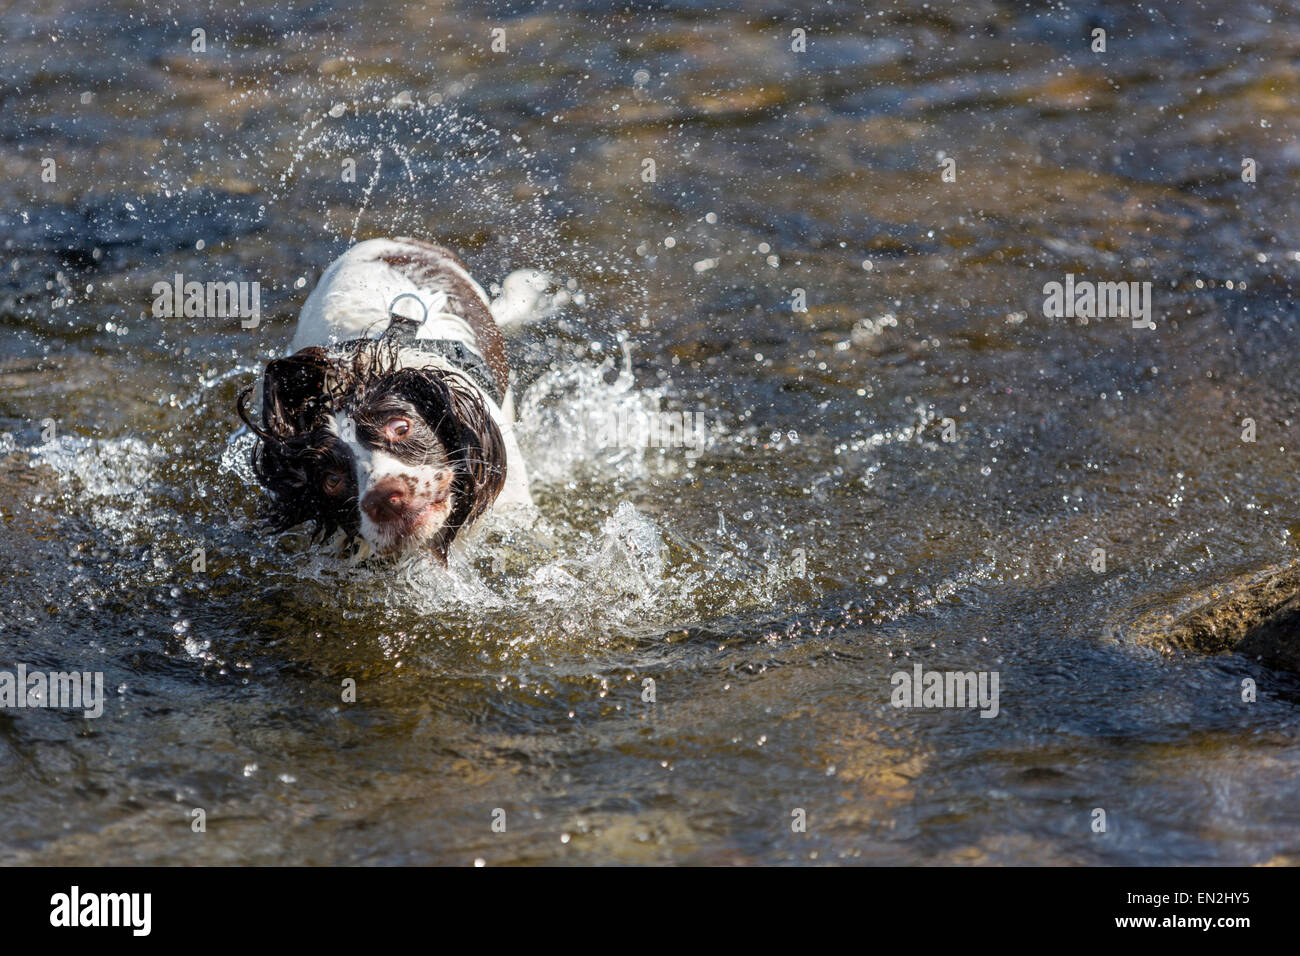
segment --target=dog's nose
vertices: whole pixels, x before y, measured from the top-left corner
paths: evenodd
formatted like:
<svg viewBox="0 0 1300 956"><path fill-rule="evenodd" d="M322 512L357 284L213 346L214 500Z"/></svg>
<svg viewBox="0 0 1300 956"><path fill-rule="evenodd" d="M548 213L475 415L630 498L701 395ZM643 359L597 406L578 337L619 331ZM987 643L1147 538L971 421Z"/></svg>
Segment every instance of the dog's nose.
<svg viewBox="0 0 1300 956"><path fill-rule="evenodd" d="M361 503L362 510L376 523L383 523L399 519L409 508L411 498L409 489L406 483L398 479L390 478L382 480L366 493Z"/></svg>

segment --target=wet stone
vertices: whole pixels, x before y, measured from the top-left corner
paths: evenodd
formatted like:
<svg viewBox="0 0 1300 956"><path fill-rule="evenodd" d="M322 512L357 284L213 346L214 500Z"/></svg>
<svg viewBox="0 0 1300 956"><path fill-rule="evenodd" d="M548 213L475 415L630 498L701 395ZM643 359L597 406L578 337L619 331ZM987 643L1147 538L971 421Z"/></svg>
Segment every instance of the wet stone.
<svg viewBox="0 0 1300 956"><path fill-rule="evenodd" d="M1209 653L1234 652L1255 658L1274 667L1300 672L1300 561L1283 567L1276 567L1240 577L1225 585L1212 587L1188 597L1197 603L1191 610L1180 613L1159 612L1148 615L1136 621L1130 635L1137 643Z"/></svg>

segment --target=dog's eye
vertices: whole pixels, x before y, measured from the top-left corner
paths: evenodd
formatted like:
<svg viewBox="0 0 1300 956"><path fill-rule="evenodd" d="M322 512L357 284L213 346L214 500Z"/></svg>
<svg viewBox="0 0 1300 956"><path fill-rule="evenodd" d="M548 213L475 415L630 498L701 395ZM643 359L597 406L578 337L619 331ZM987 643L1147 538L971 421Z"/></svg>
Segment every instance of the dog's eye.
<svg viewBox="0 0 1300 956"><path fill-rule="evenodd" d="M409 420L402 418L393 418L387 422L384 428L384 434L387 439L391 441L400 441L406 437L410 431L411 426Z"/></svg>
<svg viewBox="0 0 1300 956"><path fill-rule="evenodd" d="M346 484L346 479L342 472L336 471L327 472L322 481L322 487L326 494L333 496L342 492Z"/></svg>

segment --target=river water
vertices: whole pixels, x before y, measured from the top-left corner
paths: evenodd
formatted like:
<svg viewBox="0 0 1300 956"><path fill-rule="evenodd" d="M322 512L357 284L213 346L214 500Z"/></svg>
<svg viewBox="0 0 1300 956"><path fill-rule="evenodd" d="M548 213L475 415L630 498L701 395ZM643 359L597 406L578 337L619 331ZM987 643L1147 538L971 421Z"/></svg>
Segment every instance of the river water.
<svg viewBox="0 0 1300 956"><path fill-rule="evenodd" d="M64 709L0 709L0 861L8 863L660 863L1108 864L1293 862L1300 853L1300 679L1240 655L1166 651L1126 640L1126 623L1232 576L1296 558L1297 335L1300 25L1293 2L1151 4L857 3L621 3L227 4L200 13L133 3L17 3L0 15L0 666L104 674L103 716ZM492 525L448 574L427 563L352 567L263 529L232 403L289 341L296 312L324 266L357 239L403 233L454 246L485 285L524 265L546 268L578 302L511 335L538 515ZM917 666L998 676L998 714L892 706L893 676ZM1069 277L1150 284L1152 329L1120 317L1056 316L1044 307L1044 285ZM261 319L154 317L154 284L185 280L259 282ZM640 411L693 416L701 446L603 445L590 423Z"/></svg>

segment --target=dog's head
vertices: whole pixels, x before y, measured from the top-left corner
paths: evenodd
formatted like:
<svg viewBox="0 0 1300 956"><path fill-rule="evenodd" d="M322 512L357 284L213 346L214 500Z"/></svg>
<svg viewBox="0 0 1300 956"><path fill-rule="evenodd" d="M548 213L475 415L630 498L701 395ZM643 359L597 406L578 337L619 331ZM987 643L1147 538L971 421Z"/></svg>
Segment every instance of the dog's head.
<svg viewBox="0 0 1300 956"><path fill-rule="evenodd" d="M252 457L255 473L271 495L271 519L278 531L312 521L317 539L325 540L341 529L351 540L360 537L378 554L399 554L428 547L443 563L454 537L492 504L505 483L506 457L502 435L477 388L459 374L438 368L400 367L396 345L382 340L369 340L331 349L311 347L270 363L263 376L261 422L252 421L246 406L254 385L241 392L236 405L241 418L259 438Z"/></svg>

